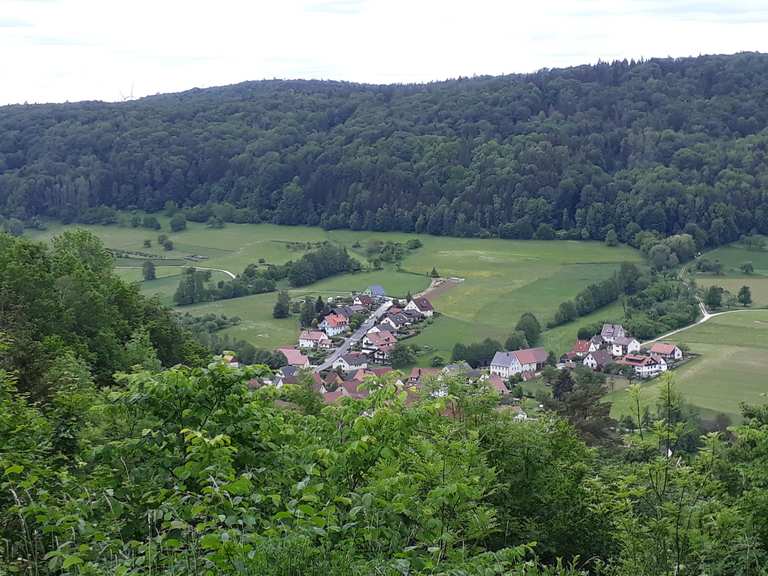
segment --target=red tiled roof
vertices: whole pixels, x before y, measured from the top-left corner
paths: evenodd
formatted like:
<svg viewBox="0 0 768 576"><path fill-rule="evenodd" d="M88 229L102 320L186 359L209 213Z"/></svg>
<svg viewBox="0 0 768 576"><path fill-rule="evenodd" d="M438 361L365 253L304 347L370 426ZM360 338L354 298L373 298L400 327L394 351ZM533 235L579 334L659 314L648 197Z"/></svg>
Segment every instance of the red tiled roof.
<svg viewBox="0 0 768 576"><path fill-rule="evenodd" d="M324 320L329 326L336 327L345 325L349 322L345 317L338 314L333 314L333 313L326 316Z"/></svg>
<svg viewBox="0 0 768 576"><path fill-rule="evenodd" d="M317 330L305 330L300 333L299 340L310 340L315 341L328 340L328 336L324 332Z"/></svg>
<svg viewBox="0 0 768 576"><path fill-rule="evenodd" d="M340 388L332 392L326 392L323 396L323 402L327 404L333 403L339 399L343 394L342 389Z"/></svg>
<svg viewBox="0 0 768 576"><path fill-rule="evenodd" d="M572 352L579 354L585 354L589 352L590 344L590 340L577 340L572 348Z"/></svg>
<svg viewBox="0 0 768 576"><path fill-rule="evenodd" d="M673 344L663 343L658 343L654 343L650 350L651 353L655 354L666 355L672 355L677 347Z"/></svg>
<svg viewBox="0 0 768 576"><path fill-rule="evenodd" d="M278 348L277 351L283 354L286 358L289 365L296 366L306 366L310 363L307 357L297 350L292 348Z"/></svg>
<svg viewBox="0 0 768 576"><path fill-rule="evenodd" d="M514 352L518 360L522 364L542 364L547 361L548 354L544 348L532 348L528 349L518 350Z"/></svg>
<svg viewBox="0 0 768 576"><path fill-rule="evenodd" d="M491 387L499 392L503 395L510 393L505 384L503 379L497 374L491 374L488 380Z"/></svg>

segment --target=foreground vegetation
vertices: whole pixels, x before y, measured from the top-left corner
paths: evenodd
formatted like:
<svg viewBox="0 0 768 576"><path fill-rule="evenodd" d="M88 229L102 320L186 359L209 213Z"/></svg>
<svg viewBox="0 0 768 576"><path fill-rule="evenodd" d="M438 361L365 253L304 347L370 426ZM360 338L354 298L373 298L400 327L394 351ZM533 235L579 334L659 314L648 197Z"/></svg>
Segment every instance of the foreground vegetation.
<svg viewBox="0 0 768 576"><path fill-rule="evenodd" d="M178 318L113 273L111 254L87 231L67 232L48 246L0 234L0 470L0 574L138 574L369 575L585 575L621 576L762 574L768 565L768 490L764 455L768 446L768 413L765 408L745 408L743 425L700 437L707 429L670 380L663 380L654 398L636 394L635 412L617 422L610 418L601 374L547 370L550 391L535 421L520 420L494 390L459 375L425 382L419 390L404 390L396 372L367 382L371 395L325 407L308 374L279 389L258 383L271 374L266 364L234 369L214 358L192 337L192 332L237 328L242 321L216 316ZM533 339L537 330L529 315L516 325ZM733 330L745 345L762 336ZM264 362L277 366L282 360L260 354Z"/></svg>

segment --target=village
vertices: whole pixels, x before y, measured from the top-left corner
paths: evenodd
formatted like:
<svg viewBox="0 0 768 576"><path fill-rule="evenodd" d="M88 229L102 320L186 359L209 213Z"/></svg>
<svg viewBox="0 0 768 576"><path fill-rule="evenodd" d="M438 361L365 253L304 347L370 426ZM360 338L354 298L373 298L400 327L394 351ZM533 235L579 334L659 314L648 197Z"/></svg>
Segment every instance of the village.
<svg viewBox="0 0 768 576"><path fill-rule="evenodd" d="M271 380L259 383L281 387L285 384L296 384L303 373L311 374L313 390L322 395L324 403L331 404L342 398L365 398L369 392L363 384L368 377L380 377L393 371L392 358L398 344L419 333L423 323L430 322L437 312L429 299L422 294L402 299L388 296L382 286L372 285L362 292L329 300L330 309L312 328L301 329L296 346L277 348L288 364L279 368ZM424 384L438 382L446 375L460 374L472 382L486 382L521 419L527 416L516 399L508 397L514 385L538 378L547 366L562 370L581 368L622 377L628 380L653 378L675 367L684 360L684 350L674 344L659 342L644 346L621 325L605 323L599 333L587 340L576 340L570 351L556 359L542 347L496 352L488 366L472 367L464 361L441 367L415 367L401 375L397 383L407 391L409 401L413 401ZM432 394L440 394L439 386Z"/></svg>

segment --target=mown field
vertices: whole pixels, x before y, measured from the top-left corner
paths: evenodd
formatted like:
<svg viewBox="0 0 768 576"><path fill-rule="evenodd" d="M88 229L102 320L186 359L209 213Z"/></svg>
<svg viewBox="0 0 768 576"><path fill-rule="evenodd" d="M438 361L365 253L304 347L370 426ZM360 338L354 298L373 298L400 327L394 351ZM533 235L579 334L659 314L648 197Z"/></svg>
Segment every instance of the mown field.
<svg viewBox="0 0 768 576"><path fill-rule="evenodd" d="M765 404L768 394L768 310L724 313L723 314L681 333L674 338L674 342L687 344L692 351L701 355L672 373L677 387L688 402L700 408L705 416L711 416L722 411L736 421L740 418L740 407L742 403ZM630 397L625 389L608 394L608 399L613 402L612 414L616 417L631 413ZM642 385L641 402L655 408L661 384L658 379Z"/></svg>
<svg viewBox="0 0 768 576"><path fill-rule="evenodd" d="M711 261L719 260L723 266L722 271L725 276L743 276L740 266L746 262L752 262L755 275L768 276L768 249L756 250L746 248L740 244L737 243L723 246L708 252L702 256Z"/></svg>
<svg viewBox="0 0 768 576"><path fill-rule="evenodd" d="M365 262L364 245L371 239L402 241L418 236L424 246L410 253L401 263L401 273L388 264L385 270L337 276L290 293L295 297L322 295L326 297L363 289L371 284L381 284L390 294L403 296L408 291L415 293L429 286L428 273L434 266L442 276L455 276L465 279L459 285L434 297L433 302L443 316L412 341L429 350L418 361L426 364L436 352L448 358L456 341L470 342L491 336L504 342L522 312L531 311L545 324L561 301L574 297L587 284L610 277L622 261L641 261L639 252L626 247L610 248L601 243L565 241L524 241L450 238L411 234L358 232L347 230L326 231L318 228L239 224L228 224L222 229L210 229L201 224L188 223L188 229L178 233L168 232L168 218L158 217L163 227L161 231L113 226L82 226L100 236L109 248L147 252L165 260L158 260L158 280L140 284L144 292L157 295L169 304L177 284L179 268L164 264L193 265L224 270L237 274L248 264L263 259L267 262L277 264L299 257L316 242L329 241L346 246L356 257ZM211 312L242 317L243 324L228 330L232 335L246 339L258 346L270 347L294 342L298 328L294 320L275 321L271 316L274 293L197 305L181 309L196 314ZM621 320L621 306L612 306L572 324L545 333L543 339L546 346L561 352L569 347L580 324L601 320ZM64 226L52 224L45 232L31 232L32 237L45 240L62 231ZM174 251L165 251L157 246L156 237L163 232L174 242ZM141 281L140 270L121 268L119 273L129 280ZM140 266L141 260L131 262L122 258L118 264ZM184 259L193 255L206 258L196 263ZM152 240L152 249L143 248L144 239ZM213 272L215 281L226 277L223 273ZM297 248L296 243L309 243Z"/></svg>
<svg viewBox="0 0 768 576"><path fill-rule="evenodd" d="M696 276L696 284L701 288L706 288L711 285L716 285L726 289L734 296L737 295L742 286L749 286L753 302L752 308L768 307L768 277L752 276L731 277L725 276L721 277L709 276Z"/></svg>

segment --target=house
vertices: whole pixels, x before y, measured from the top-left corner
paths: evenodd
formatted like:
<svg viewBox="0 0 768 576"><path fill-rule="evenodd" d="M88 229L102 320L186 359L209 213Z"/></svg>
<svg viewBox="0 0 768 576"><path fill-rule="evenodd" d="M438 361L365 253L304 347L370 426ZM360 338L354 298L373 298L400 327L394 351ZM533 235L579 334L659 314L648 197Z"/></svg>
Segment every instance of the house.
<svg viewBox="0 0 768 576"><path fill-rule="evenodd" d="M406 310L412 310L417 312L423 317L432 317L434 313L434 309L431 303L427 298L422 296L413 298L405 307Z"/></svg>
<svg viewBox="0 0 768 576"><path fill-rule="evenodd" d="M393 316L389 316L383 319L379 324L380 328L394 333L403 328L407 325L408 321L403 315L399 314Z"/></svg>
<svg viewBox="0 0 768 576"><path fill-rule="evenodd" d="M360 294L356 296L353 301L353 304L367 308L371 308L374 304L374 299L370 295L364 294Z"/></svg>
<svg viewBox="0 0 768 576"><path fill-rule="evenodd" d="M332 345L330 338L323 332L319 330L305 330L300 333L298 344L300 348L313 349L329 349Z"/></svg>
<svg viewBox="0 0 768 576"><path fill-rule="evenodd" d="M377 285L372 285L367 288L362 294L373 297L375 299L379 299L385 297L386 293L384 289L381 285L375 284Z"/></svg>
<svg viewBox="0 0 768 576"><path fill-rule="evenodd" d="M319 325L320 328L330 337L336 336L346 331L349 323L347 318L341 315L332 313L327 315Z"/></svg>
<svg viewBox="0 0 768 576"><path fill-rule="evenodd" d="M300 368L307 368L310 364L309 359L298 350L291 348L278 348L277 351L283 354L286 358L288 365Z"/></svg>
<svg viewBox="0 0 768 576"><path fill-rule="evenodd" d="M398 340L388 331L381 331L376 333L368 334L363 338L363 350L373 355L374 360L378 362L386 362L389 358Z"/></svg>
<svg viewBox="0 0 768 576"><path fill-rule="evenodd" d="M568 355L570 359L574 357L578 358L582 358L591 351L591 342L588 340L577 340L573 347Z"/></svg>
<svg viewBox="0 0 768 576"><path fill-rule="evenodd" d="M507 387L503 378L497 374L492 374L488 377L487 381L490 387L498 392L503 396L509 394L509 390Z"/></svg>
<svg viewBox="0 0 768 576"><path fill-rule="evenodd" d="M590 344L589 348L589 352L593 352L599 350L603 348L605 343L604 344L603 338L599 335L595 335L589 340Z"/></svg>
<svg viewBox="0 0 768 576"><path fill-rule="evenodd" d="M465 361L449 364L442 368L442 372L446 374L466 374L472 370L471 366Z"/></svg>
<svg viewBox="0 0 768 576"><path fill-rule="evenodd" d="M408 379L408 383L414 385L418 385L422 383L422 379L426 377L437 377L441 373L441 369L437 368L417 368L412 369Z"/></svg>
<svg viewBox="0 0 768 576"><path fill-rule="evenodd" d="M323 402L326 404L332 404L336 402L340 398L343 396L343 390L341 387L331 392L325 392L323 395Z"/></svg>
<svg viewBox="0 0 768 576"><path fill-rule="evenodd" d="M605 342L612 343L617 338L621 337L625 337L627 335L622 325L618 324L604 324L600 335Z"/></svg>
<svg viewBox="0 0 768 576"><path fill-rule="evenodd" d="M324 394L328 391L325 386L325 383L322 378L318 373L314 372L312 374L312 390L320 394Z"/></svg>
<svg viewBox="0 0 768 576"><path fill-rule="evenodd" d="M285 384L294 384L298 383L298 374L299 370L297 367L288 365L279 368L275 376L275 386L278 388Z"/></svg>
<svg viewBox="0 0 768 576"><path fill-rule="evenodd" d="M361 389L359 385L363 382L355 378L343 382L340 388L344 396L357 399L368 397L369 393L368 390Z"/></svg>
<svg viewBox="0 0 768 576"><path fill-rule="evenodd" d="M506 379L515 374L522 372L522 367L520 362L514 352L508 352L498 351L495 354L490 364L490 373Z"/></svg>
<svg viewBox="0 0 768 576"><path fill-rule="evenodd" d="M335 307L331 309L331 312L340 316L342 316L348 320L352 318L356 311L353 307L348 306L344 305L340 305Z"/></svg>
<svg viewBox="0 0 768 576"><path fill-rule="evenodd" d="M618 364L632 367L637 375L641 378L649 378L657 375L667 370L667 365L665 360L659 356L651 356L628 354L616 362Z"/></svg>
<svg viewBox="0 0 768 576"><path fill-rule="evenodd" d="M368 367L368 360L366 355L359 352L351 352L341 356L333 362L332 367L335 369L340 369L345 372L351 372L360 369L364 369Z"/></svg>
<svg viewBox="0 0 768 576"><path fill-rule="evenodd" d="M522 367L522 371L534 373L545 366L548 358L548 352L543 348L539 347L537 348L533 348L514 351Z"/></svg>
<svg viewBox="0 0 768 576"><path fill-rule="evenodd" d="M526 372L530 372L534 373L542 367L547 362L548 354L543 348L533 348L531 349L524 349L511 352L496 352L490 364L490 370L491 374L496 374L506 379L515 374Z"/></svg>
<svg viewBox="0 0 768 576"><path fill-rule="evenodd" d="M653 344L650 349L650 353L665 359L666 360L681 360L683 356L683 352L680 348L673 344L657 342Z"/></svg>
<svg viewBox="0 0 768 576"><path fill-rule="evenodd" d="M601 370L613 362L613 358L611 354L608 350L601 349L587 354L583 361L583 365L595 370Z"/></svg>
<svg viewBox="0 0 768 576"><path fill-rule="evenodd" d="M628 354L634 354L640 352L640 343L636 338L624 336L624 337L616 337L611 345L611 352L614 357L621 356Z"/></svg>

